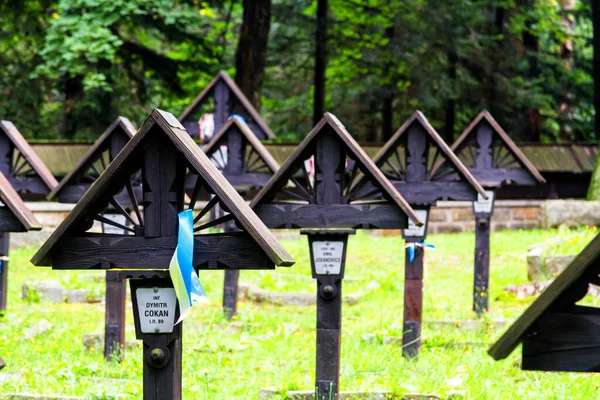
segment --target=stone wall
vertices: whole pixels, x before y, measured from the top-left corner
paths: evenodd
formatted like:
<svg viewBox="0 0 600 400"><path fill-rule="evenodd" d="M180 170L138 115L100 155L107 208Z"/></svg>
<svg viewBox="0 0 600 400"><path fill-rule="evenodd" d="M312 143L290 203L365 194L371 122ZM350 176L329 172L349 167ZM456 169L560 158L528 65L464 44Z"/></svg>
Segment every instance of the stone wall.
<svg viewBox="0 0 600 400"><path fill-rule="evenodd" d="M492 231L509 229L513 230L520 229L531 229L541 227L540 216L540 205L544 202L539 200L497 200L495 204L491 227ZM432 208L429 222L428 233L438 233L469 232L474 231L475 223L474 217L472 211L472 204L469 202L439 202L437 207Z"/></svg>

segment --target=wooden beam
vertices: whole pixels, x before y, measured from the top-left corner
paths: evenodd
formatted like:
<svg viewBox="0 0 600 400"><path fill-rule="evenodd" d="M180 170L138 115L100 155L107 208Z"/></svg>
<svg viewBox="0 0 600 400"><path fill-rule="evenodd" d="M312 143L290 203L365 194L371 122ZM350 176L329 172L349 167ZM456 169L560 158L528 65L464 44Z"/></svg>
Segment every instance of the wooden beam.
<svg viewBox="0 0 600 400"><path fill-rule="evenodd" d="M83 237L64 237L58 241L54 250L51 255L52 269L160 269L165 270L169 268L169 264L177 244L177 236L150 238L130 236L87 236ZM273 263L261 248L245 233L237 232L195 236L193 265L197 269L267 269L274 268Z"/></svg>
<svg viewBox="0 0 600 400"><path fill-rule="evenodd" d="M337 204L327 205L276 205L267 204L257 206L254 210L261 220L270 228L326 228L330 227L341 228L401 229L407 226L408 220L406 214L394 204L372 205L374 204L354 205Z"/></svg>

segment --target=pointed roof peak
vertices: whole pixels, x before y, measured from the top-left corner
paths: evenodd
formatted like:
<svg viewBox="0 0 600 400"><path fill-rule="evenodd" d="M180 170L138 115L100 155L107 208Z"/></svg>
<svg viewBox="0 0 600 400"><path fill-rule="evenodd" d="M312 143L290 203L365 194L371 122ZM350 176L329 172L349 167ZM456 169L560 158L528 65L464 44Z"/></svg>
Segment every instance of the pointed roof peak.
<svg viewBox="0 0 600 400"><path fill-rule="evenodd" d="M276 136L262 118L258 112L243 93L232 78L224 70L220 70L204 89L184 111L179 117L179 121L183 121L192 115L200 104L205 100L217 83L220 80L224 81L235 97L250 116L252 119L264 133L267 139L274 139Z"/></svg>
<svg viewBox="0 0 600 400"><path fill-rule="evenodd" d="M88 161L90 160L112 135L119 131L125 134L130 139L135 135L136 129L129 119L119 115L104 132L100 136L84 155L77 164L60 182L47 196L47 200L52 200L60 193L62 189L72 181L74 176L79 173L81 169L85 167Z"/></svg>
<svg viewBox="0 0 600 400"><path fill-rule="evenodd" d="M369 174L371 179L375 180L382 190L392 202L396 204L416 225L421 226L423 223L419 219L415 212L388 180L346 129L339 119L334 114L327 112L323 117L308 134L289 157L277 172L261 190L251 202L251 208L257 206L265 196L277 187L278 181L285 179L287 182L290 174L294 172L290 170L298 161L313 140L322 132L325 125L329 125L359 164L363 166Z"/></svg>
<svg viewBox="0 0 600 400"><path fill-rule="evenodd" d="M242 119L235 117L230 118L203 149L205 154L210 154L221 141L231 128L235 126L239 130L249 143L257 152L270 169L273 174L280 168L279 164L259 139L254 134L248 125Z"/></svg>
<svg viewBox="0 0 600 400"><path fill-rule="evenodd" d="M46 166L12 122L5 120L0 120L0 130L2 130L17 149L31 166L33 170L45 184L50 192L52 190L58 186L58 182Z"/></svg>
<svg viewBox="0 0 600 400"><path fill-rule="evenodd" d="M422 126L425 131L439 148L460 174L477 192L487 199L488 197L484 189L459 159L456 155L428 121L426 117L420 110L416 110L402 125L381 149L373 159L376 165L379 163L382 157L386 156L389 152L396 144L401 137L405 134L413 123L417 123ZM442 166L446 160L440 160L437 164L432 166L433 173Z"/></svg>
<svg viewBox="0 0 600 400"><path fill-rule="evenodd" d="M451 148L453 151L457 151L469 136L484 119L492 129L500 138L521 164L523 168L527 170L534 178L539 183L546 183L545 179L527 158L495 119L487 110L483 109L471 122L459 137L452 145Z"/></svg>

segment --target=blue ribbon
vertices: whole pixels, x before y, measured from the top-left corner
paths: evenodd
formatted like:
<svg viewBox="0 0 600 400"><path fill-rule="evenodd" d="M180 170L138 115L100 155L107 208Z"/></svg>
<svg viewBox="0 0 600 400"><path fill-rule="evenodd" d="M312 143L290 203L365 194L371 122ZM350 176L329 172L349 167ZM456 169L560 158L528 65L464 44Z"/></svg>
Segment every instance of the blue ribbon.
<svg viewBox="0 0 600 400"><path fill-rule="evenodd" d="M404 247L407 249L408 254L410 263L414 261L415 250L415 247L423 248L430 248L435 249L435 246L431 244L423 242L407 242Z"/></svg>
<svg viewBox="0 0 600 400"><path fill-rule="evenodd" d="M229 119L236 118L240 119L242 122L246 122L245 118L242 116L238 114L231 114L229 117Z"/></svg>
<svg viewBox="0 0 600 400"><path fill-rule="evenodd" d="M180 317L176 324L183 320L189 313L194 302L201 302L206 300L206 295L196 272L193 267L194 237L194 227L193 214L192 210L186 210L178 214L179 225L177 246L169 266L169 271L180 307Z"/></svg>

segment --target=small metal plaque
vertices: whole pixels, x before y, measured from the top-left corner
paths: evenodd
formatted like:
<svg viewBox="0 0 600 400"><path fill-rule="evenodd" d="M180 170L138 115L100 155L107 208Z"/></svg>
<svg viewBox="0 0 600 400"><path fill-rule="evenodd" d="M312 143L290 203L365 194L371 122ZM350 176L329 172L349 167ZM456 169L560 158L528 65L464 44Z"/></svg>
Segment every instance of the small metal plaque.
<svg viewBox="0 0 600 400"><path fill-rule="evenodd" d="M123 229L103 222L102 227L103 233L110 234L114 234L125 235L126 231ZM111 221L113 221L121 225L127 226L127 221L125 216L121 214L104 214L103 217Z"/></svg>
<svg viewBox="0 0 600 400"><path fill-rule="evenodd" d="M478 200L473 203L474 213L491 213L493 205L494 197L494 191L486 191L488 198L487 200L483 198L481 194L478 193Z"/></svg>
<svg viewBox="0 0 600 400"><path fill-rule="evenodd" d="M317 275L340 275L342 260L344 244L342 241L313 241L313 252L315 271Z"/></svg>
<svg viewBox="0 0 600 400"><path fill-rule="evenodd" d="M404 237L421 237L425 235L425 231L427 224L428 210L420 210L416 209L418 210L414 210L418 218L423 224L421 227L417 226L409 217L408 223L408 227L404 231Z"/></svg>
<svg viewBox="0 0 600 400"><path fill-rule="evenodd" d="M138 288L136 292L140 324L142 333L171 333L173 329L177 300L174 288L156 288Z"/></svg>

